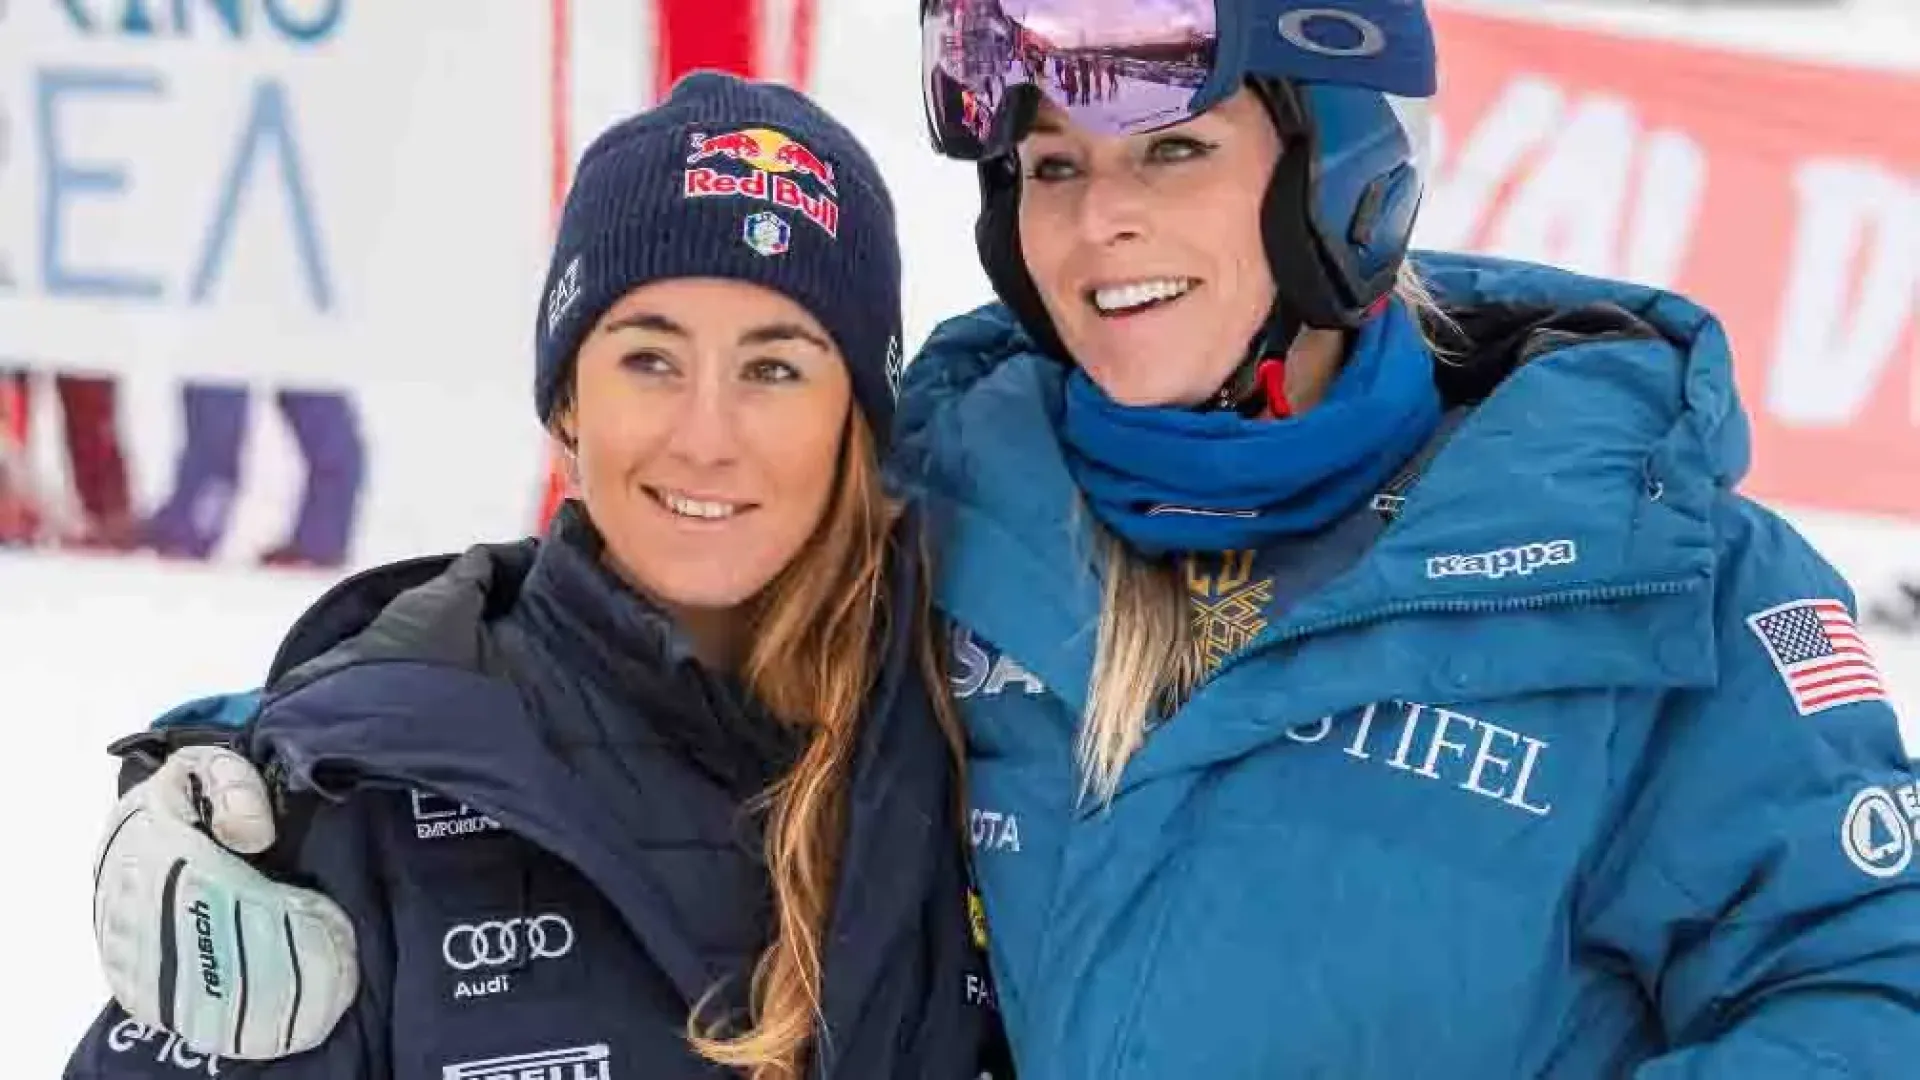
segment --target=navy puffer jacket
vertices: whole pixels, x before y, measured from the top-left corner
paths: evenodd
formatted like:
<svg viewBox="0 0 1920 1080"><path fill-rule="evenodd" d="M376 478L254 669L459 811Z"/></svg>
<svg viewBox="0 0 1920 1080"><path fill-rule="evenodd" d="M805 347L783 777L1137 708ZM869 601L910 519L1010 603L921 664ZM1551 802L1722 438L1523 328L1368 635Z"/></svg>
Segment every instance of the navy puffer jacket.
<svg viewBox="0 0 1920 1080"><path fill-rule="evenodd" d="M244 744L287 802L275 869L334 897L356 921L363 971L360 999L322 1048L269 1063L201 1059L109 1006L68 1064L69 1080L199 1075L288 1078L613 1080L724 1075L687 1048L682 1033L692 1006L711 992L710 1009L740 1009L753 965L771 936L771 900L757 817L744 807L795 755L792 739L733 684L700 668L668 620L600 565L598 539L578 509L568 508L549 537L383 567L350 580L323 599L290 633ZM898 559L884 662L857 745L839 884L824 950L823 1029L816 1041L815 1078L976 1078L995 1023L967 920L967 879L954 805L953 770L915 662L913 576ZM258 957L275 943L259 934L247 945Z"/></svg>

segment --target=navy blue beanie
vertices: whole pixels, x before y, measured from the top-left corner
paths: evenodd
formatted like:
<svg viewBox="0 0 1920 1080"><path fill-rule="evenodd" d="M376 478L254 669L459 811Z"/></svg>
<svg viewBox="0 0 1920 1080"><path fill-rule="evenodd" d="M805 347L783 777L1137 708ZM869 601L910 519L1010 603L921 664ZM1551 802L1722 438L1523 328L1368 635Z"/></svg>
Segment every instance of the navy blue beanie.
<svg viewBox="0 0 1920 1080"><path fill-rule="evenodd" d="M583 154L563 210L536 328L536 406L543 422L549 421L583 338L621 295L652 281L691 277L725 278L758 284L790 297L822 324L847 360L853 395L883 447L888 437L901 368L900 261L892 201L873 162L851 133L803 95L787 87L700 71L680 79L664 103L607 129Z"/></svg>

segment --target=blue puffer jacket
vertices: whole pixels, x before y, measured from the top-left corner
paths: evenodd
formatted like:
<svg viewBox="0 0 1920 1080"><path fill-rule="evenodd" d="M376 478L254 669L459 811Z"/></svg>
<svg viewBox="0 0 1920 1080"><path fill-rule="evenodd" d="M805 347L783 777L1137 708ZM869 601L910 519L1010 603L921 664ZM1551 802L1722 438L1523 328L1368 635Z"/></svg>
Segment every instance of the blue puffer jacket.
<svg viewBox="0 0 1920 1080"><path fill-rule="evenodd" d="M1525 361L1490 390L1410 492L1402 513L1358 564L1283 613L1146 739L1108 808L1079 800L1073 743L1088 684L1100 596L1097 554L1056 442L1062 369L1030 351L1002 309L987 308L943 325L907 376L901 463L924 489L945 553L936 600L953 622L971 749L973 831L1002 1009L1025 1080L1476 1077L1910 1077L1920 1056L1920 872L1912 864L1920 801L1890 706L1870 693L1827 708L1821 665L1846 658L1848 587L1784 522L1733 492L1749 452L1724 335L1710 315L1673 295L1517 264L1436 256L1422 262L1444 305L1487 333L1535 320L1516 351ZM1567 331L1612 304L1614 332Z"/></svg>

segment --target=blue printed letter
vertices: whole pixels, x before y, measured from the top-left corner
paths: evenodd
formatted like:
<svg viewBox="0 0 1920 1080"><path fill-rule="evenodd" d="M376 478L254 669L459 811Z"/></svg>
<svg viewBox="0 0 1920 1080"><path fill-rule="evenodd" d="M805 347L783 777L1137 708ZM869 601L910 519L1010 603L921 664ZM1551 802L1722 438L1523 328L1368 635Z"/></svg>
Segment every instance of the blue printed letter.
<svg viewBox="0 0 1920 1080"><path fill-rule="evenodd" d="M228 37L234 40L243 40L245 29L241 0L210 0L221 22L226 28ZM176 35L183 37L191 36L188 8L190 0L173 0L173 14Z"/></svg>
<svg viewBox="0 0 1920 1080"><path fill-rule="evenodd" d="M84 34L91 34L95 28L93 22L88 16L78 5L78 0L63 0L63 6L73 27Z"/></svg>
<svg viewBox="0 0 1920 1080"><path fill-rule="evenodd" d="M269 19L280 33L289 40L305 44L311 44L327 38L336 28L342 13L343 0L330 0L323 10L303 22L297 21L283 10L283 0L266 0L266 9Z"/></svg>
<svg viewBox="0 0 1920 1080"><path fill-rule="evenodd" d="M144 299L157 299L162 293L161 283L153 278L101 269L90 271L75 268L66 261L62 243L65 200L88 194L116 194L126 188L124 169L116 165L83 166L62 157L56 106L65 95L120 93L159 96L164 88L158 77L150 74L53 69L40 72L37 100L42 187L41 278L49 295Z"/></svg>
<svg viewBox="0 0 1920 1080"><path fill-rule="evenodd" d="M212 289L223 254L229 247L242 194L260 150L269 143L277 143L281 177L291 218L292 231L314 308L323 312L331 309L332 293L309 196L303 181L304 170L289 120L284 86L272 79L257 83L249 120L222 188L216 214L210 226L190 288L192 303L203 304Z"/></svg>

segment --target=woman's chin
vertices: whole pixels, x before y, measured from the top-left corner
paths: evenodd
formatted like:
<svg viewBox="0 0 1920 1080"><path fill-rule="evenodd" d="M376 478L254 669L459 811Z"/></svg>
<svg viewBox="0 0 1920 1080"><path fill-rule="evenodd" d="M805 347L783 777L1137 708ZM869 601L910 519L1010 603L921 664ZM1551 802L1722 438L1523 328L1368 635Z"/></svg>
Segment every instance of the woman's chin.
<svg viewBox="0 0 1920 1080"><path fill-rule="evenodd" d="M1128 359L1120 361L1095 361L1081 364L1082 369L1107 398L1120 405L1139 408L1196 406L1211 397L1218 384L1171 379L1165 371L1152 371L1150 363Z"/></svg>

